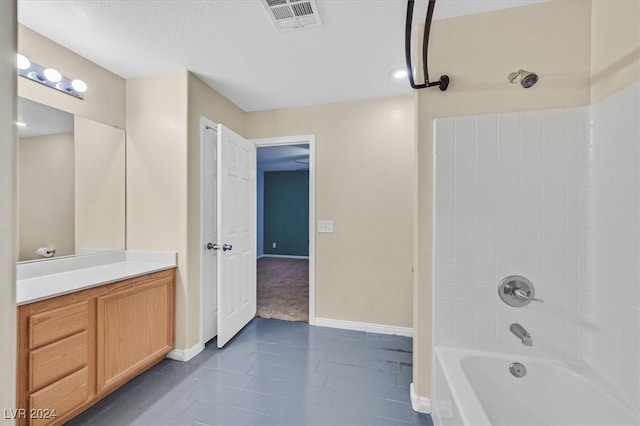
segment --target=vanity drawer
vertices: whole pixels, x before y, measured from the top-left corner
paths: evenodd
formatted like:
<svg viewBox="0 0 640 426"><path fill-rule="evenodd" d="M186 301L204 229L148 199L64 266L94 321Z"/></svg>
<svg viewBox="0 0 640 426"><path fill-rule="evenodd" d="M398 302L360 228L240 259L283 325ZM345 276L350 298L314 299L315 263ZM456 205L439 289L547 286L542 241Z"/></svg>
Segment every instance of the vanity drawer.
<svg viewBox="0 0 640 426"><path fill-rule="evenodd" d="M47 413L54 413L58 418L70 412L76 407L87 401L89 394L89 383L88 367L85 367L80 370L55 382L41 390L30 395L29 400L29 412L38 412L40 409ZM30 425L45 425L56 421L56 418L35 417L30 419Z"/></svg>
<svg viewBox="0 0 640 426"><path fill-rule="evenodd" d="M29 372L30 392L48 385L76 370L86 365L89 357L88 336L88 331L84 331L32 351L29 357Z"/></svg>
<svg viewBox="0 0 640 426"><path fill-rule="evenodd" d="M87 329L89 320L89 310L88 301L83 301L74 304L31 315L29 319L30 338L29 347L34 348L68 336Z"/></svg>

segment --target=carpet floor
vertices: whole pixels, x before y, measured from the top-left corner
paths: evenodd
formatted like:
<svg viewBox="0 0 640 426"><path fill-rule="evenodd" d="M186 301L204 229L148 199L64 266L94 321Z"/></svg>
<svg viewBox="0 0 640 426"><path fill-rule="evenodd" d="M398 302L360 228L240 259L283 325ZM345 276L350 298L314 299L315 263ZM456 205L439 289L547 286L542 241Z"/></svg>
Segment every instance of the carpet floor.
<svg viewBox="0 0 640 426"><path fill-rule="evenodd" d="M309 263L307 259L296 259L263 257L257 261L257 316L264 318L271 318L291 321L308 322L309 314L308 310L309 302Z"/></svg>

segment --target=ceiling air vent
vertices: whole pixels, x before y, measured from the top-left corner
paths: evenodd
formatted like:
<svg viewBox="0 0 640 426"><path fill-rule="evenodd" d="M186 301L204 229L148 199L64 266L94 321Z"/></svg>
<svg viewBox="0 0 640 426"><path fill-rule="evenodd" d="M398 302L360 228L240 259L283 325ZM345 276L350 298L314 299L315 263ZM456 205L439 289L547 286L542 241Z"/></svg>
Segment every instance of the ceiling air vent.
<svg viewBox="0 0 640 426"><path fill-rule="evenodd" d="M261 0L277 30L282 31L289 31L306 27L322 25L315 0Z"/></svg>

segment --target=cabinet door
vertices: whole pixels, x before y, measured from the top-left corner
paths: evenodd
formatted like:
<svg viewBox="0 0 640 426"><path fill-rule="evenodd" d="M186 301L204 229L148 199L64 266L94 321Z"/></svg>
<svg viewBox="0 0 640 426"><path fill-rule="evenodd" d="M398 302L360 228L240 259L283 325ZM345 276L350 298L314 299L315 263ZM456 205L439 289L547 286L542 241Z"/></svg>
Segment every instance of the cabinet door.
<svg viewBox="0 0 640 426"><path fill-rule="evenodd" d="M164 358L165 354L173 348L174 340L174 275L172 270L167 272L154 274L132 280L125 287L115 287L114 292L97 297L97 381L98 393L117 387Z"/></svg>

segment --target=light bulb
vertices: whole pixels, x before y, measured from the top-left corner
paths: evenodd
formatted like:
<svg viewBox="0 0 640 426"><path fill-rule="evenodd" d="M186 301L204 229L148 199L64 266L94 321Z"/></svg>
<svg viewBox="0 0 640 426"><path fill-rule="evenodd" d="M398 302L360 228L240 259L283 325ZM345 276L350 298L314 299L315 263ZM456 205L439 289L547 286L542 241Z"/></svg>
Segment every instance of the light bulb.
<svg viewBox="0 0 640 426"><path fill-rule="evenodd" d="M23 70L29 69L31 65L29 59L22 55L18 53L17 56L17 68Z"/></svg>
<svg viewBox="0 0 640 426"><path fill-rule="evenodd" d="M401 79L406 77L407 75L407 70L403 68L399 69L394 70L390 73L391 77L395 78L396 79Z"/></svg>
<svg viewBox="0 0 640 426"><path fill-rule="evenodd" d="M72 88L76 91L80 93L82 93L86 92L87 88L88 88L86 83L82 80L78 79L74 79L71 83Z"/></svg>
<svg viewBox="0 0 640 426"><path fill-rule="evenodd" d="M44 77L49 81L53 83L57 83L61 81L62 77L60 73L56 70L52 68L48 68L44 70Z"/></svg>
<svg viewBox="0 0 640 426"><path fill-rule="evenodd" d="M45 78L36 71L30 71L27 75L29 78L38 82L43 83L45 82Z"/></svg>

